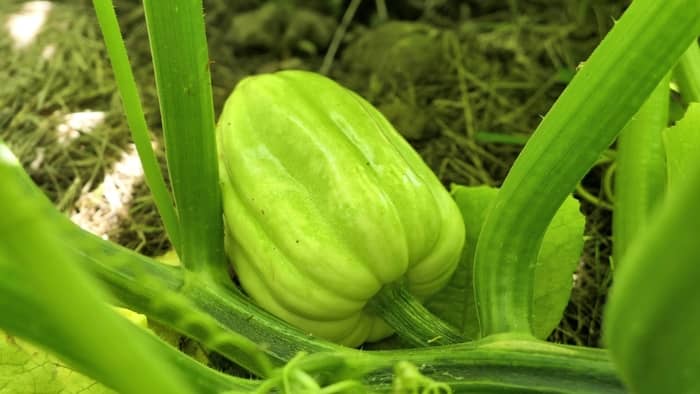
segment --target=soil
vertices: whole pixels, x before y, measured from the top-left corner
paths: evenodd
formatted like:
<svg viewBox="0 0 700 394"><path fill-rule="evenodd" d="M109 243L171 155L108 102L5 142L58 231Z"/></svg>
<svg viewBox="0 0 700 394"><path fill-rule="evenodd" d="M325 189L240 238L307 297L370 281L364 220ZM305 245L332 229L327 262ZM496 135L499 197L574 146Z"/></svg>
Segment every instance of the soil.
<svg viewBox="0 0 700 394"><path fill-rule="evenodd" d="M444 183L499 185L528 137L582 63L623 11L626 1L612 0L567 1L531 0L488 0L316 1L206 0L205 5L215 107L218 112L237 81L246 75L291 68L321 71L362 95L378 107L419 152ZM44 17L42 27L28 44L20 45L13 35L0 33L0 138L8 143L32 177L59 209L90 231L151 256L165 252L169 245L137 164L115 84L89 0L22 3L14 2L0 4L0 24L9 30L18 18ZM599 347L602 308L610 281L610 199L611 159L603 158L581 183L576 193L587 217L586 243L569 305L558 329L551 335L551 341ZM137 1L115 0L125 39L156 146L162 146L159 114L142 9Z"/></svg>

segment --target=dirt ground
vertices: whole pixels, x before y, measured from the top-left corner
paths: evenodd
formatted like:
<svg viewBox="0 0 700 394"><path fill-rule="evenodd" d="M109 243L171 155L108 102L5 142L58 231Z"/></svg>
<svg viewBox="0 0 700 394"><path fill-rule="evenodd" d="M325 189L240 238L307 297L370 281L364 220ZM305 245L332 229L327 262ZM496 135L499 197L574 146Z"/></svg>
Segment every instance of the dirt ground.
<svg viewBox="0 0 700 394"><path fill-rule="evenodd" d="M373 102L411 143L444 183L499 185L525 141L563 89L624 8L625 1L474 0L322 1L204 0L216 111L241 77L250 74L292 68L324 72ZM149 255L159 255L169 246L141 173L122 112L120 101L89 0L0 3L0 25L10 34L0 34L0 137L8 143L35 181L62 211L82 226L109 239ZM609 260L610 252L611 158L603 158L575 191L587 216L586 245L567 312L551 341L599 347L602 307L610 283ZM161 146L160 123L143 13L137 1L114 0L156 146Z"/></svg>

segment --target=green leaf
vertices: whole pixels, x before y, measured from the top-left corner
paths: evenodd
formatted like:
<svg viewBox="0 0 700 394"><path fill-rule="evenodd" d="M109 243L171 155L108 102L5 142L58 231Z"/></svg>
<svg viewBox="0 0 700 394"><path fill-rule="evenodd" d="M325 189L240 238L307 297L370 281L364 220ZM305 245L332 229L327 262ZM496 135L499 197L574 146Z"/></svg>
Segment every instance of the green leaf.
<svg viewBox="0 0 700 394"><path fill-rule="evenodd" d="M27 394L103 394L114 393L113 391L75 371L54 357L28 343L0 332L0 393Z"/></svg>
<svg viewBox="0 0 700 394"><path fill-rule="evenodd" d="M227 268L223 242L224 238L216 143L214 130L215 125L208 51L204 23L202 0L179 1L175 3L150 0L143 3L149 38L165 140L168 168L180 226L180 247L176 248L183 265L188 271L211 273L211 279L226 278Z"/></svg>
<svg viewBox="0 0 700 394"><path fill-rule="evenodd" d="M685 115L675 126L667 128L663 132L663 141L666 154L667 168L668 188L674 188L681 184L687 183L689 174L693 168L698 166L700 158L700 103L691 103L688 108Z"/></svg>
<svg viewBox="0 0 700 394"><path fill-rule="evenodd" d="M568 302L572 285L572 275L578 264L583 244L584 216L580 213L578 201L570 196L555 215L546 232L535 270L535 288L533 298L534 303L532 321L535 337L546 338L557 325ZM480 230L499 189L486 186L468 187L455 185L451 191L460 209L465 223L466 239L462 257L453 277L444 289L429 300L427 307L442 319L460 329L466 338L475 339L479 337L479 328L473 286L474 253ZM462 307L455 308L456 303Z"/></svg>

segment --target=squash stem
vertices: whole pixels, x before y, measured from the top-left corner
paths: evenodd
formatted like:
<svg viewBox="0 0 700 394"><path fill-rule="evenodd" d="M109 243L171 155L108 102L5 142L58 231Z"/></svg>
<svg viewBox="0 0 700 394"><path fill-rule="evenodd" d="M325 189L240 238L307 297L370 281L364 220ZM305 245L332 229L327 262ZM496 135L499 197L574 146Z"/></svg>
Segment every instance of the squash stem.
<svg viewBox="0 0 700 394"><path fill-rule="evenodd" d="M446 323L426 309L402 284L392 284L383 287L370 302L369 306L379 315L395 330L400 337L412 345L422 347L452 344L460 343L465 341L461 334L454 328Z"/></svg>
<svg viewBox="0 0 700 394"><path fill-rule="evenodd" d="M455 392L524 393L573 393L624 393L624 389L605 350L561 345L521 337L517 335L504 334L475 341L443 347L389 351L357 352L322 352L308 355L298 361L297 367L310 374L324 373L337 379L358 379L371 388L372 392L392 392L392 385L397 377L394 368L398 362L407 362L416 366L422 375L437 382L447 384Z"/></svg>

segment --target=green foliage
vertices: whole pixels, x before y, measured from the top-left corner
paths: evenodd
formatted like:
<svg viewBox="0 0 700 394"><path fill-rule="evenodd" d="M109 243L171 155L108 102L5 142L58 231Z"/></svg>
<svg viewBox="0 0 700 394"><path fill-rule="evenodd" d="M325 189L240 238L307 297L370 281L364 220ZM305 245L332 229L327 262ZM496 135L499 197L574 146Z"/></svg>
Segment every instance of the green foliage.
<svg viewBox="0 0 700 394"><path fill-rule="evenodd" d="M145 0L143 4L148 30L164 133L169 174L179 227L179 239L172 239L182 263L191 270L211 276L211 280L216 280L226 273L223 245L223 225L220 220L221 214L221 195L219 191L214 130L214 115L208 50L202 13L202 0L190 0L179 2L177 6L154 0ZM186 56L173 56L174 47L186 51ZM183 158L197 158L197 166Z"/></svg>
<svg viewBox="0 0 700 394"><path fill-rule="evenodd" d="M690 45L700 32L700 7L695 0L668 2L636 0L580 71L530 139L500 190L458 187L454 193L465 220L433 174L379 113L361 98L316 75L294 72L246 80L234 93L220 121L219 157L216 152L207 51L200 0L185 0L176 7L146 0L145 9L161 106L175 214L170 211L161 180L154 180L165 220L184 265L169 267L85 233L57 212L32 183L5 145L0 142L0 327L57 355L66 365L122 393L200 393L266 391L334 393L372 391L422 393L442 391L622 393L623 389L605 350L566 347L541 341L561 317L581 245L582 217L570 191L681 57L679 84L688 93L698 74ZM699 391L700 315L697 286L700 229L697 106L691 105L684 120L664 134L670 184L666 199L638 239L630 241L606 315L606 337L618 371L631 390L642 393ZM382 321L366 302L375 293L405 285L419 298L426 298L449 280L466 234L467 249L453 282L434 302L435 310L465 333L475 334L478 320L481 339L434 348L371 352L345 348L308 335L259 309L229 279L223 254L223 222L217 163L221 169L229 246L237 276L253 299L310 332L323 325L319 334L353 344L382 335L370 331ZM31 380L34 391L100 390L76 375L55 367L48 357L5 337L0 353L0 390ZM137 310L216 351L264 380L248 380L224 375L202 365L142 329L127 322L106 305L115 303ZM396 329L401 334L411 333L411 323L430 333L430 326L448 326L423 309L410 292L398 292L414 309ZM475 134L467 97L463 95L467 140ZM98 11L115 25L110 1L95 0ZM115 71L130 79L121 58L113 56ZM143 116L135 105L125 105L132 120ZM375 319L352 337L361 319ZM134 83L120 83L126 104L129 90ZM121 45L116 28L107 45Z"/></svg>

